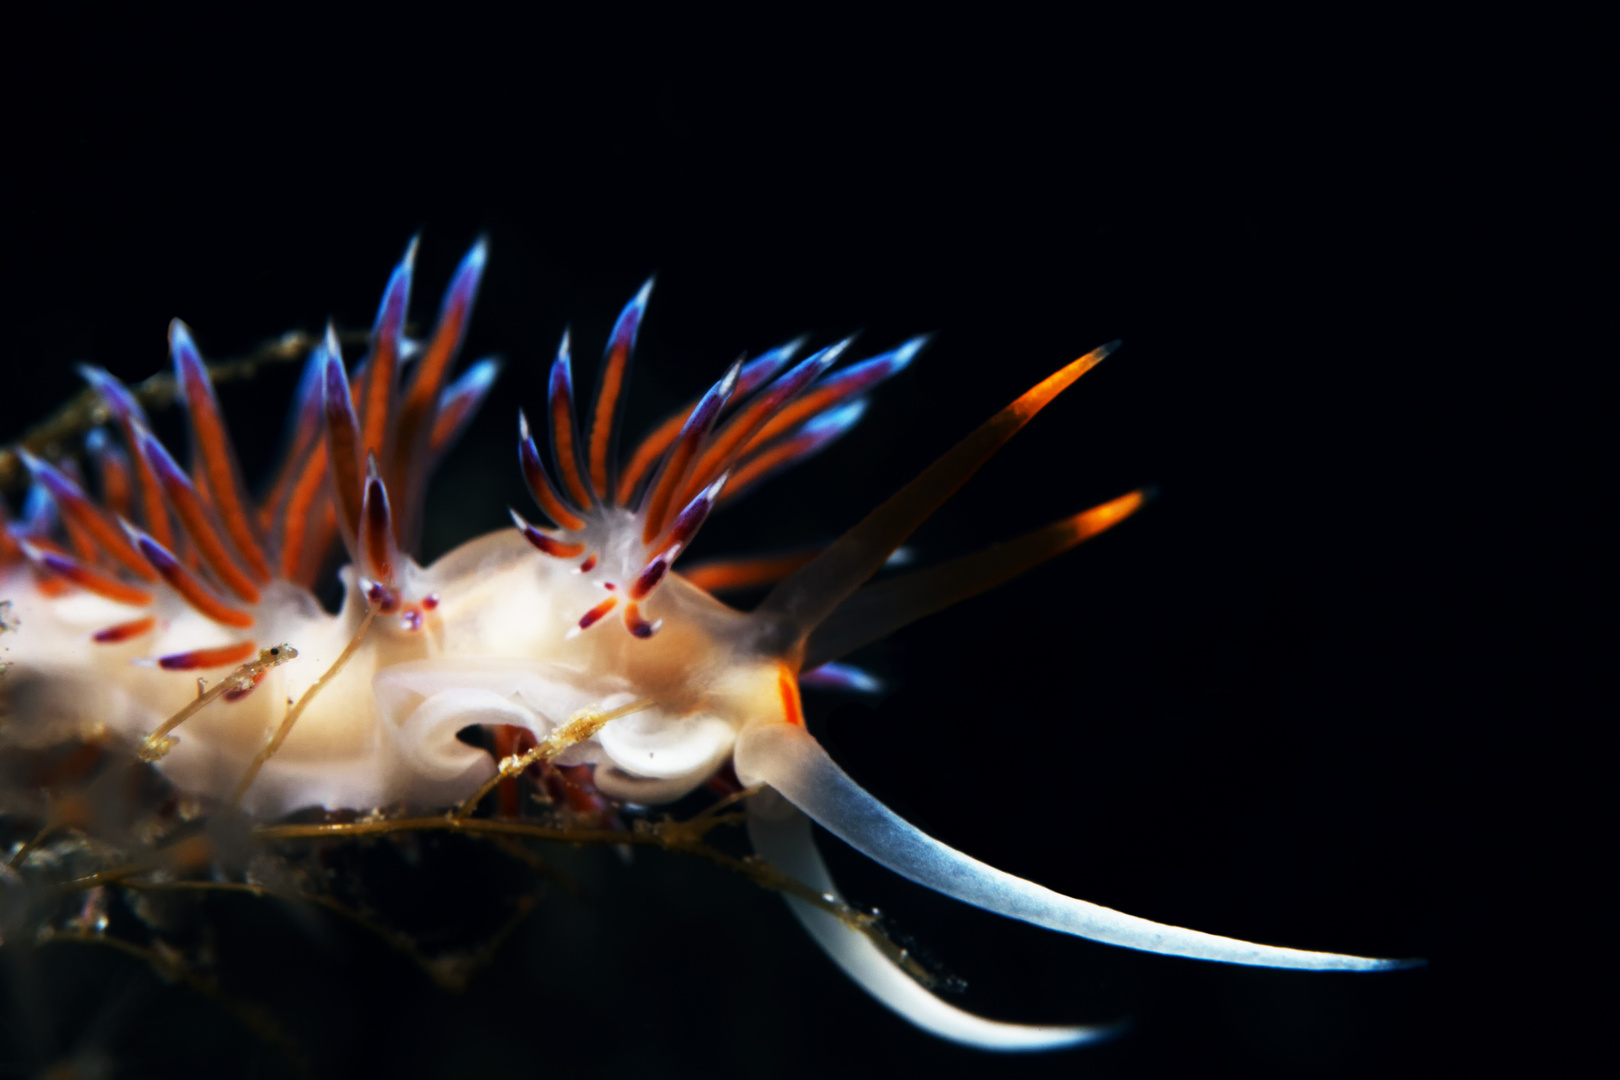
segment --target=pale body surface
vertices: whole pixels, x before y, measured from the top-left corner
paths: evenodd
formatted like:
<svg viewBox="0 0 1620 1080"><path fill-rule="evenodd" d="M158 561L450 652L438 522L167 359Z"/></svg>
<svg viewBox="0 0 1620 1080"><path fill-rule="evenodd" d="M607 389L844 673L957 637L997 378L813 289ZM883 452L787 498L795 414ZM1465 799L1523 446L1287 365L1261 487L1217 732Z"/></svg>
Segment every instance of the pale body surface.
<svg viewBox="0 0 1620 1080"><path fill-rule="evenodd" d="M145 530L166 528L171 508L191 545L176 556L133 523L132 497L94 507L71 479L30 457L37 483L55 499L79 560L72 559L44 513L0 533L25 559L0 568L0 594L12 600L20 631L11 635L4 735L15 744L77 735L102 725L133 743L174 731L157 764L180 790L270 819L304 809L455 808L498 775L491 753L456 737L464 728L524 729L554 750L557 766L593 766L589 781L606 797L642 807L669 803L731 769L746 791L750 836L760 857L831 903L838 895L812 840L811 820L898 873L969 903L1061 932L1153 952L1249 965L1368 971L1409 963L1267 946L1155 923L1059 894L997 870L919 832L845 775L803 725L799 681L861 685L839 658L918 619L993 587L1130 517L1147 498L1136 491L979 554L871 583L892 553L1025 423L1113 350L1106 345L1066 365L1008 405L831 545L797 561L741 560L678 576L669 570L715 507L837 438L859 418L866 391L910 363L923 339L835 371L847 340L790 365L797 343L734 364L704 396L649 435L622 462L616 450L625 378L651 283L628 305L610 337L588 426L576 419L567 335L552 366L546 413L549 456L520 417L519 469L552 528L536 528L513 513L517 528L470 541L423 569L404 554L420 518L422 480L495 377L487 360L441 391L484 263L480 244L458 270L433 337L422 347L402 337L413 262L409 252L384 295L368 358L350 375L331 331L309 361L285 483L248 509L202 361L180 323L170 336L199 454L189 479L144 428L144 417L110 376L92 373L142 472ZM928 993L861 929L790 893L793 912L831 957L879 1001L931 1033L987 1049L1042 1049L1102 1039L1113 1025L1033 1027L981 1019ZM198 678L242 680L226 663L190 664L197 649L237 648L230 665L279 641L297 651L258 672L263 678L197 708ZM338 531L349 554L342 611L324 612L309 587ZM746 614L717 601L709 590L775 583L761 604ZM404 388L397 369L412 358L416 367Z"/></svg>
<svg viewBox="0 0 1620 1080"><path fill-rule="evenodd" d="M539 554L513 530L468 541L427 568L410 570L413 589L442 598L417 632L378 618L345 667L316 694L277 754L266 763L242 803L255 816L278 817L302 808L435 807L463 798L497 771L489 753L455 739L459 729L486 723L527 728L542 740L579 710L650 699L658 705L612 723L559 757L561 764L597 763L597 783L609 796L640 804L670 802L705 781L728 760L736 734L748 720L780 720L779 661L749 654L753 628L746 617L672 575L649 601L648 614L665 622L658 635L641 641L611 626L569 636L579 614L606 596L601 569L591 575ZM0 594L13 598L21 631L6 638L17 679L41 679L35 722L56 732L102 725L136 742L196 697L195 677L135 662L143 658L226 644L239 637L168 598L161 605L162 631L123 644L93 644L90 634L121 616L117 604L85 593L47 598L18 569L0 576ZM299 657L268 671L259 686L238 701L216 700L185 721L162 768L184 790L224 800L282 719L290 702L302 696L356 635L367 601L352 587L339 614L327 614L305 590L284 586L268 592L254 612L258 639L291 643Z"/></svg>

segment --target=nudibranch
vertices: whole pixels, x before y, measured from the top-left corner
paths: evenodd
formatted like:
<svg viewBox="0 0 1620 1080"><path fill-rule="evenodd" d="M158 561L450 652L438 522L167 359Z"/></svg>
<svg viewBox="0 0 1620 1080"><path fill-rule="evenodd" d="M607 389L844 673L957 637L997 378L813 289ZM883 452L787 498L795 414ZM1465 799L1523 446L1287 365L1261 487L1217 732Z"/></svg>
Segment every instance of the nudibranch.
<svg viewBox="0 0 1620 1080"><path fill-rule="evenodd" d="M1113 350L1105 345L1067 364L1015 400L814 557L712 562L684 576L674 568L711 512L775 473L808 458L856 424L873 389L914 360L923 339L842 367L849 339L798 357L800 341L733 363L710 389L621 455L618 446L631 357L653 283L633 297L614 325L585 414L577 413L567 333L552 363L541 425L518 413L518 467L544 519L472 540L424 567L410 557L422 525L425 480L489 394L498 366L484 359L451 378L487 258L482 241L459 264L430 333L420 342L406 336L415 242L388 282L363 359L349 367L331 328L309 357L295 398L287 455L262 497L249 496L204 361L183 322L169 329L173 371L191 437L189 466L156 439L138 398L105 371L85 368L107 419L85 444L97 495L75 465L24 455L33 484L24 510L0 528L0 591L23 630L8 636L10 667L4 679L6 739L39 745L99 726L129 740L183 792L270 820L304 808L455 807L485 791L520 755L501 762L457 734L482 726L534 746L596 795L639 807L670 803L722 775L740 782L754 851L815 895L839 896L812 838L812 821L895 872L969 904L1065 933L1138 950L1246 965L1373 971L1408 963L1255 944L1135 918L1006 874L923 834L853 782L805 727L799 683L859 684L863 676L841 658L921 617L995 586L1131 516L1146 496L1134 491L978 555L872 581L908 537L1041 409ZM793 913L839 966L887 1007L934 1035L985 1048L1040 1049L1098 1040L1111 1026L1028 1026L979 1018L933 995L855 925L789 891ZM311 591L337 546L347 554L341 610L330 614ZM771 587L754 611L737 611L711 595L738 586Z"/></svg>

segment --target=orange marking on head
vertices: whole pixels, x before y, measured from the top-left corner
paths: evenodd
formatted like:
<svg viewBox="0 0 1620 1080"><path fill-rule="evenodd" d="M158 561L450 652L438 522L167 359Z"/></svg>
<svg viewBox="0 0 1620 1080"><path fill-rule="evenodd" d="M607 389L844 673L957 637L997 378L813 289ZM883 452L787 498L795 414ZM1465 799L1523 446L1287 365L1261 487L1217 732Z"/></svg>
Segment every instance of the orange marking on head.
<svg viewBox="0 0 1620 1080"><path fill-rule="evenodd" d="M795 674L784 665L779 669L778 686L785 721L790 724L803 727L804 723L801 700Z"/></svg>

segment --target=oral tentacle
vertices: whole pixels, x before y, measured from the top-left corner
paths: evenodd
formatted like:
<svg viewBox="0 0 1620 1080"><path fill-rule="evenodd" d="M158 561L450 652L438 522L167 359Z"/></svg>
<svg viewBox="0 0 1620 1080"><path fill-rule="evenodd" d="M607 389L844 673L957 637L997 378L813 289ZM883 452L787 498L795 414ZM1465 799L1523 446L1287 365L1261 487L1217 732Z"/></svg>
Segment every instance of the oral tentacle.
<svg viewBox="0 0 1620 1080"><path fill-rule="evenodd" d="M832 913L788 892L782 893L794 917L824 951L852 979L879 1002L914 1025L936 1036L980 1049L1007 1051L1040 1051L1092 1043L1115 1036L1125 1030L1125 1024L1042 1026L999 1022L969 1013L933 995L866 934ZM766 790L748 800L747 832L756 854L795 881L822 896L841 903L843 899L814 844L809 818L775 793Z"/></svg>
<svg viewBox="0 0 1620 1080"><path fill-rule="evenodd" d="M1093 1025L1034 1025L1002 1022L972 1014L931 994L869 936L827 910L789 892L783 893L788 909L832 961L881 1004L928 1033L967 1046L998 1051L1043 1051L1105 1040L1124 1031L1124 1022ZM748 838L758 856L806 888L837 902L844 900L815 845L807 816L774 792L760 792L748 801Z"/></svg>
<svg viewBox="0 0 1620 1080"><path fill-rule="evenodd" d="M1063 895L987 865L928 836L890 810L848 776L800 725L765 723L746 728L738 740L735 763L743 784L766 783L830 832L898 874L934 890L998 914L1095 941L1155 953L1243 965L1318 970L1388 970L1413 966L1421 961L1361 957L1263 945L1154 922Z"/></svg>

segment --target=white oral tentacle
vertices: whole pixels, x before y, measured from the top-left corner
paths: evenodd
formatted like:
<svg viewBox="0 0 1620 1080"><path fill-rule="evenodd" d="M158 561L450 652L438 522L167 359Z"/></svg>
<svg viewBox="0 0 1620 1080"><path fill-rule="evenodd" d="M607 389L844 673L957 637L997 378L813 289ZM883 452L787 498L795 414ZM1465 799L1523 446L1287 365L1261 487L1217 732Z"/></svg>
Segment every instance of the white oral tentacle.
<svg viewBox="0 0 1620 1080"><path fill-rule="evenodd" d="M836 964L870 995L903 1018L933 1035L980 1049L1004 1051L1040 1051L1074 1046L1106 1039L1122 1031L1125 1025L1037 1026L994 1021L965 1011L941 1000L909 976L866 935L844 924L834 915L796 896L784 895L792 914ZM749 799L748 830L755 852L786 874L815 891L842 900L813 842L809 818L775 792L767 790Z"/></svg>
<svg viewBox="0 0 1620 1080"><path fill-rule="evenodd" d="M1370 958L1269 946L1157 923L1063 895L990 866L934 839L899 817L851 779L805 729L784 722L751 726L739 737L734 763L744 785L765 782L829 831L902 876L967 903L1032 924L1113 945L1169 955L1246 965L1314 970L1386 970L1414 966L1422 961Z"/></svg>

